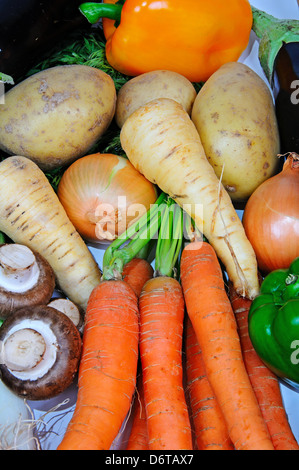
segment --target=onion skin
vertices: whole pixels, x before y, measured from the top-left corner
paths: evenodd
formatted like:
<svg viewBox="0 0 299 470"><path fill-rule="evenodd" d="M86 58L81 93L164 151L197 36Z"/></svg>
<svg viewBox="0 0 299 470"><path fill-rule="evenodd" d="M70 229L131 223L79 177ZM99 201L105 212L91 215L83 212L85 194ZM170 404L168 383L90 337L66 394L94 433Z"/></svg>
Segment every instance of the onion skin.
<svg viewBox="0 0 299 470"><path fill-rule="evenodd" d="M247 236L252 245L256 255L259 268L261 273L265 275L274 270L279 269L286 269L295 258L299 256L299 156L295 153L290 153L285 162L281 172L262 183L254 192L250 197L245 207L242 221Z"/></svg>
<svg viewBox="0 0 299 470"><path fill-rule="evenodd" d="M132 164L126 158L112 154L104 154L96 153L80 158L67 168L62 177L57 190L58 197L75 228L86 241L94 243L105 243L110 242L122 233L132 221L147 211L157 198L157 191L155 185L150 182L134 168ZM126 205L121 205L124 200Z"/></svg>

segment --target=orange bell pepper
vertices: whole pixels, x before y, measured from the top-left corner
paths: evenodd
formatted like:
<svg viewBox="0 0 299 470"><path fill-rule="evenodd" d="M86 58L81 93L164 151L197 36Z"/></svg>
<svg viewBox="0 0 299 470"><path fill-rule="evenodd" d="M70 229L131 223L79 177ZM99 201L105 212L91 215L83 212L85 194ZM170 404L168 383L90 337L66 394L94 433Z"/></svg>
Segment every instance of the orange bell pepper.
<svg viewBox="0 0 299 470"><path fill-rule="evenodd" d="M115 19L110 19L106 17L102 17L103 32L106 39L106 40L114 33L116 28L115 23ZM115 4L119 1L117 0L103 0L103 3L108 4ZM124 3L123 1L122 4Z"/></svg>
<svg viewBox="0 0 299 470"><path fill-rule="evenodd" d="M205 81L224 63L238 60L242 52L247 46L252 25L252 11L249 0L183 0L104 0L104 3L84 3L80 5L80 10L90 23L96 23L101 18L110 18L103 24L106 41L106 57L111 66L125 75L134 76L154 70L163 69L171 70L181 74L193 82Z"/></svg>

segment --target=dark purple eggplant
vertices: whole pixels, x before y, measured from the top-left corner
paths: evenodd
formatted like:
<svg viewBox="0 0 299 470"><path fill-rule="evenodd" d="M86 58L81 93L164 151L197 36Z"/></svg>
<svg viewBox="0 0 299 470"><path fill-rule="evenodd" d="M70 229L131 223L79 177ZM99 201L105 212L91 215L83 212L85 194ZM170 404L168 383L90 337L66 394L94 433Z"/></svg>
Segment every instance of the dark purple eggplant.
<svg viewBox="0 0 299 470"><path fill-rule="evenodd" d="M253 17L253 24L252 29L260 40L259 47L259 60L272 89L275 102L276 115L280 134L281 144L280 150L282 154L293 152L299 153L299 21L295 19L279 19L262 11L252 7Z"/></svg>
<svg viewBox="0 0 299 470"><path fill-rule="evenodd" d="M286 44L280 49L275 62L275 67L276 79L274 83L274 90L276 113L279 126L281 145L281 153L294 152L299 153L299 42Z"/></svg>
<svg viewBox="0 0 299 470"><path fill-rule="evenodd" d="M30 0L1 0L0 5L0 72L12 76L14 80L24 75L29 68L41 57L39 56L63 40L67 34L79 28L82 29L85 27L85 20L78 8L81 2L74 0L46 0L42 1Z"/></svg>

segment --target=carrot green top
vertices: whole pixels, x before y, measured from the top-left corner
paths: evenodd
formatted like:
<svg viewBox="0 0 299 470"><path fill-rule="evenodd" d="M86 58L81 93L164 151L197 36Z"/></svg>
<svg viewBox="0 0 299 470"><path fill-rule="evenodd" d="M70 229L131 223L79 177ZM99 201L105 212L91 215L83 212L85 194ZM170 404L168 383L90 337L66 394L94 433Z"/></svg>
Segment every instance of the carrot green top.
<svg viewBox="0 0 299 470"><path fill-rule="evenodd" d="M165 208L163 203L167 196L165 193L161 193L155 204L152 205L149 210L134 223L128 227L126 231L121 234L118 238L113 241L105 251L103 259L103 272L102 279L105 280L117 278L121 278L124 265L137 256L144 256L144 250L147 255L151 240L152 241L156 239L161 222L161 215Z"/></svg>
<svg viewBox="0 0 299 470"><path fill-rule="evenodd" d="M156 242L155 257L155 271L154 276L165 276L179 278L178 268L179 264L179 258L184 240L203 239L203 235L197 231L194 222L172 198L162 192L150 209L109 245L104 254L103 261L103 280L116 279L121 279L124 265L136 257L148 258L149 254L152 250L152 244Z"/></svg>
<svg viewBox="0 0 299 470"><path fill-rule="evenodd" d="M177 273L176 264L179 257L182 245L184 233L184 213L180 206L172 199L168 198L166 202L164 211L161 218L161 224L158 236L155 261L155 276L160 276L177 277Z"/></svg>

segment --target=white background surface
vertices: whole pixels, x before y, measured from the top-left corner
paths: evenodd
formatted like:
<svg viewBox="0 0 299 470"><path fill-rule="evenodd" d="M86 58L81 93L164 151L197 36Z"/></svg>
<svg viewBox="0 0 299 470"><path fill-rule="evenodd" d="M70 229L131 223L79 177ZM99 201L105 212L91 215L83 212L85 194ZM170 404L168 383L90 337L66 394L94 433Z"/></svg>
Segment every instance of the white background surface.
<svg viewBox="0 0 299 470"><path fill-rule="evenodd" d="M67 425L71 417L75 401L75 386L72 386L60 396L53 400L41 402L30 402L30 406L34 409L35 417L38 418L42 417L44 422L39 428L46 431L46 436L41 441L43 449L48 449L55 450L61 440ZM252 0L251 4L256 7L269 13L279 18L288 18L299 19L299 8L296 0ZM285 406L289 421L296 438L299 443L299 393L283 385L281 387ZM258 61L258 43L254 33L251 33L250 41L246 50L241 56L240 61L244 62L253 69L266 81L264 73ZM93 253L101 268L103 250L91 248ZM51 412L44 414L58 404L62 403L65 399L69 400L69 403L60 407L56 412Z"/></svg>

